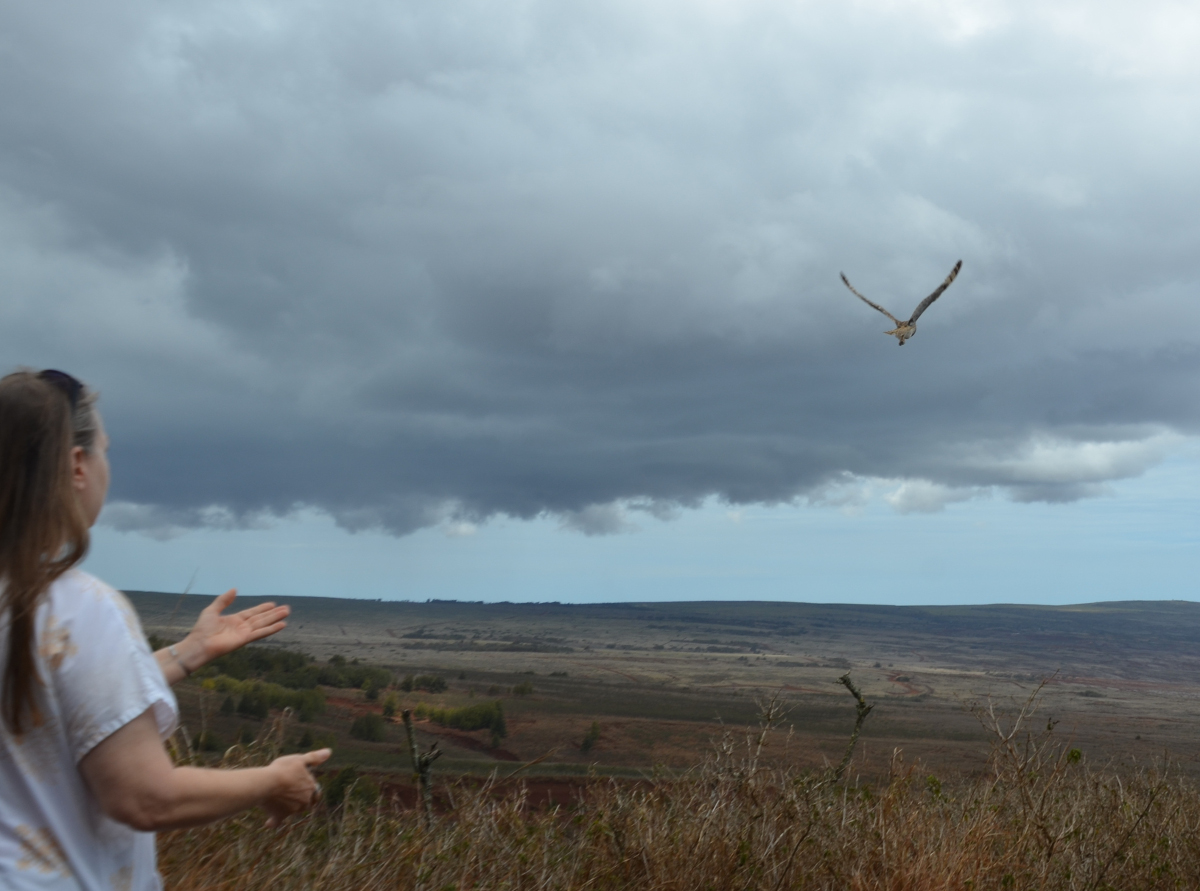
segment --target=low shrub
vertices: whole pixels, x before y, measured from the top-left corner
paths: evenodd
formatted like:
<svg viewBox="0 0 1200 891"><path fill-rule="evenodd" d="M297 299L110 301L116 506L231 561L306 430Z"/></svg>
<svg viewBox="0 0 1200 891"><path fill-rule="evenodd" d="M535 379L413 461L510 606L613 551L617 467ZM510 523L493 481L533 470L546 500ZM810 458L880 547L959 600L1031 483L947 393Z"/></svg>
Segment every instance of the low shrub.
<svg viewBox="0 0 1200 891"><path fill-rule="evenodd" d="M432 693L440 693L446 691L448 684L442 676L426 674L414 676L409 674L400 683L400 689L406 692L421 691Z"/></svg>
<svg viewBox="0 0 1200 891"><path fill-rule="evenodd" d="M383 704L382 713L385 718L392 718L399 712L399 699L393 691L385 699Z"/></svg>
<svg viewBox="0 0 1200 891"><path fill-rule="evenodd" d="M350 735L356 739L373 742L383 742L386 738L386 721L379 715L372 712L354 719L350 729Z"/></svg>
<svg viewBox="0 0 1200 891"><path fill-rule="evenodd" d="M334 661L340 657L334 657L328 664L316 667L315 676L317 684L339 688L353 688L366 689L369 685L382 690L392 684L394 677L390 671L374 666L347 663L342 658L340 662Z"/></svg>
<svg viewBox="0 0 1200 891"><path fill-rule="evenodd" d="M415 717L428 719L440 725L466 731L489 729L496 739L507 737L507 728L502 706L499 700L456 708L443 708L431 707L423 703L418 704L414 711Z"/></svg>
<svg viewBox="0 0 1200 891"><path fill-rule="evenodd" d="M598 722L594 721L588 731L583 738L580 747L581 752L586 753L590 752L600 737L600 728Z"/></svg>
<svg viewBox="0 0 1200 891"><path fill-rule="evenodd" d="M369 777L361 774L353 767L346 767L339 771L329 782L321 795L329 808L336 808L345 802L349 792L349 802L369 806L378 801L380 794L378 785Z"/></svg>
<svg viewBox="0 0 1200 891"><path fill-rule="evenodd" d="M270 647L248 646L231 652L212 661L197 673L200 679L222 675L238 680L259 680L292 689L311 689L317 686L319 669L313 664L313 657L304 653Z"/></svg>
<svg viewBox="0 0 1200 891"><path fill-rule="evenodd" d="M270 708L292 708L300 721L309 722L325 710L325 696L319 689L289 689L279 685L258 681L243 681L227 676L202 679L202 687L219 694L226 694L220 710L222 714L236 714L261 720L266 717Z"/></svg>

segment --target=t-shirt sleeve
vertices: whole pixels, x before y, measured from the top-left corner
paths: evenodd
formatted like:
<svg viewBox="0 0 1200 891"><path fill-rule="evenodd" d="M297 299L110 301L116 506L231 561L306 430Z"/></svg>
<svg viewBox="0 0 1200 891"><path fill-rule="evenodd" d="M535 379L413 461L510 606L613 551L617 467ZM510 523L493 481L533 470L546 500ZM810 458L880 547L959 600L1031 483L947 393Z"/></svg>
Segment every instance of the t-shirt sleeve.
<svg viewBox="0 0 1200 891"><path fill-rule="evenodd" d="M59 637L57 666L53 671L68 743L76 763L108 736L148 710L152 710L160 734L164 739L175 730L178 720L177 703L144 636L137 614L124 595L91 578L58 629L46 629Z"/></svg>

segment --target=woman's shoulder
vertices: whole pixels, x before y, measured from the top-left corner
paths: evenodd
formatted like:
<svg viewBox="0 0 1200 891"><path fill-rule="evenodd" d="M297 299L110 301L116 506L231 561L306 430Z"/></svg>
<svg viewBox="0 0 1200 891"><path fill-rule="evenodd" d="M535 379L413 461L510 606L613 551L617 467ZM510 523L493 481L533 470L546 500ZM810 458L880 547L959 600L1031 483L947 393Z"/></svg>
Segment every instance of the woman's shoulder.
<svg viewBox="0 0 1200 891"><path fill-rule="evenodd" d="M123 594L93 575L78 569L73 569L66 572L52 583L47 591L46 606L49 614L58 623L103 621L104 617L119 618L124 626L141 638L140 622L132 605Z"/></svg>
<svg viewBox="0 0 1200 891"><path fill-rule="evenodd" d="M118 592L101 580L87 572L73 567L61 575L50 584L48 593L52 597L75 597L87 595L97 599L105 599Z"/></svg>
<svg viewBox="0 0 1200 891"><path fill-rule="evenodd" d="M57 708L70 742L72 755L76 763L101 740L153 706L160 733L170 733L176 719L176 703L142 631L137 614L125 596L86 572L68 572L51 586L46 611L40 618L37 649L58 702Z"/></svg>

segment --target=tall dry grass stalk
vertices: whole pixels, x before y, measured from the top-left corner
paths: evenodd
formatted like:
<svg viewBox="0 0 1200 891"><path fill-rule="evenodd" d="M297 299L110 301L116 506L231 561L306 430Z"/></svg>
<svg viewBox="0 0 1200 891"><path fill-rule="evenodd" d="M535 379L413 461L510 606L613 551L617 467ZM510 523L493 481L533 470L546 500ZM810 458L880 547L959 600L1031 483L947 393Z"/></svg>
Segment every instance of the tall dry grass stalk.
<svg viewBox="0 0 1200 891"><path fill-rule="evenodd" d="M321 809L278 830L267 830L260 815L246 815L217 825L160 836L160 863L168 888L177 889L490 889L814 889L1167 889L1200 887L1200 803L1194 787L1159 764L1123 771L1094 767L1054 735L1052 722L1035 730L1036 694L1009 718L984 707L978 712L995 739L990 768L981 778L943 784L893 755L891 776L875 783L838 782L833 771L805 774L771 768L763 756L782 714L777 703L767 703L763 727L743 738L727 732L706 762L686 776L643 783L598 782L572 807L532 809L522 788L500 795L491 784L454 790L455 807L427 823L420 811L385 802L367 808L352 800L337 810ZM228 753L230 764L264 760L280 737L268 735L253 746Z"/></svg>

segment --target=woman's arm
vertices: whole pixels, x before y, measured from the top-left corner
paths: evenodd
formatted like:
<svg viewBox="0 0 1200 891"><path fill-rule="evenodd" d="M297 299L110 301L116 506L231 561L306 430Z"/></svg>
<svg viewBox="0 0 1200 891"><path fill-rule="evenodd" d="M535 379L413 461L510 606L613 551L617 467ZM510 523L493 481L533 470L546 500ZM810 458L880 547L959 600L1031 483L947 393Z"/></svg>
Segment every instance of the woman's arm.
<svg viewBox="0 0 1200 891"><path fill-rule="evenodd" d="M175 655L167 648L160 649L154 655L168 683L173 685L212 660L246 644L274 634L286 627L286 618L290 612L289 606L277 606L271 601L225 617L222 612L232 603L237 594L236 589L231 589L218 597L202 611L195 625L186 638L174 645Z"/></svg>
<svg viewBox="0 0 1200 891"><path fill-rule="evenodd" d="M277 825L289 815L305 809L313 803L318 787L308 768L323 763L332 752L328 749L281 757L264 767L230 770L173 766L164 748L152 712L147 711L99 743L79 763L80 773L106 815L139 831L155 831L193 826L220 819L258 805L268 813L270 825Z"/></svg>

